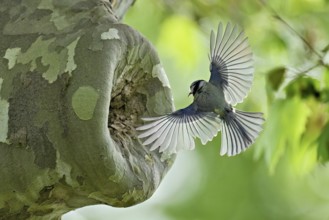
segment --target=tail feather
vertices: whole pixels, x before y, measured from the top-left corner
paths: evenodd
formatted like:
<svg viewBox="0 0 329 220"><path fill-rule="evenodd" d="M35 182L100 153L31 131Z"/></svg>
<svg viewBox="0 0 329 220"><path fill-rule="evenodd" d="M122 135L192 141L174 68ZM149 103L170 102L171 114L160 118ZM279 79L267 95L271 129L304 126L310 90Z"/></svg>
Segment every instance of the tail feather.
<svg viewBox="0 0 329 220"><path fill-rule="evenodd" d="M255 140L258 136L262 129L262 125L264 122L263 113L245 112L235 109L224 117L221 130L222 132L222 143L221 147L220 154L223 155L227 154L229 156L233 156L240 153L248 148Z"/></svg>

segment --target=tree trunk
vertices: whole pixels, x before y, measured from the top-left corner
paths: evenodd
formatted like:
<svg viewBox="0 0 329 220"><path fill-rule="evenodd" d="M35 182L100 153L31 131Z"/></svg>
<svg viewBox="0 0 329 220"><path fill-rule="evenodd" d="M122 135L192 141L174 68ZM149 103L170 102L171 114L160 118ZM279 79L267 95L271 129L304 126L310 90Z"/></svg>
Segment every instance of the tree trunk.
<svg viewBox="0 0 329 220"><path fill-rule="evenodd" d="M133 1L127 0L109 2L104 0L33 0L0 0L0 51L2 58L0 67L0 219L57 219L64 213L83 206L102 203L114 206L129 206L142 202L151 196L175 159L156 152L151 152L139 142L134 128L141 123L140 116L168 113L172 111L172 99L168 82L157 55L151 44L136 31L118 21Z"/></svg>

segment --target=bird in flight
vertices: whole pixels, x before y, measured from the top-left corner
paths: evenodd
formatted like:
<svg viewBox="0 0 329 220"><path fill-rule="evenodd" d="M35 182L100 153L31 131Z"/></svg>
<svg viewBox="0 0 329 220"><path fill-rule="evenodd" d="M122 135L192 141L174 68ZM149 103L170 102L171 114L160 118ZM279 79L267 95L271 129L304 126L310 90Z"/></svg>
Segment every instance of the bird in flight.
<svg viewBox="0 0 329 220"><path fill-rule="evenodd" d="M195 146L194 139L199 138L203 146L221 131L221 144L220 155L234 156L246 150L255 140L262 129L262 125L264 121L263 114L259 112L245 112L233 108L237 103L241 103L248 93L252 84L254 67L253 67L252 52L243 31L239 31L237 27L227 23L225 30L221 22L218 26L217 37L211 30L210 41L210 77L209 82L202 80L198 80L193 82L190 87L190 92L194 97L192 104L184 108L162 116L141 118L146 123L136 129L141 132L138 137L144 140L142 145L149 145L151 150L159 149L159 152L165 152L168 154L172 154L184 149L194 150Z"/></svg>

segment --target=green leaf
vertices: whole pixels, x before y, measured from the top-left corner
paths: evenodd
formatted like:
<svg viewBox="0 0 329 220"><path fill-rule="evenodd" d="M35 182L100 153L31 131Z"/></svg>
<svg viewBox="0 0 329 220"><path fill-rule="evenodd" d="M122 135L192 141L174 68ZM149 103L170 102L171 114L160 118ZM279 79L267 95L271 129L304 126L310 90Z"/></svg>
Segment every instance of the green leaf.
<svg viewBox="0 0 329 220"><path fill-rule="evenodd" d="M267 97L268 103L272 103L274 101L275 97L275 92L277 92L281 85L284 80L285 72L285 68L283 67L277 67L268 72L266 79L267 86L266 87Z"/></svg>
<svg viewBox="0 0 329 220"><path fill-rule="evenodd" d="M302 97L300 98L305 99L311 96L317 99L319 99L321 94L320 91L320 85L319 81L310 77L300 76L299 76L288 84L289 85L285 88L288 99L289 98L297 96Z"/></svg>
<svg viewBox="0 0 329 220"><path fill-rule="evenodd" d="M318 156L320 161L323 162L327 162L329 159L329 123L327 123L323 130L323 131L320 136L318 140Z"/></svg>
<svg viewBox="0 0 329 220"><path fill-rule="evenodd" d="M285 76L286 68L284 67L278 67L270 71L267 75L267 81L268 83L274 91L277 91L281 85L283 81Z"/></svg>
<svg viewBox="0 0 329 220"><path fill-rule="evenodd" d="M269 116L266 122L265 127L260 137L257 142L257 146L255 148L255 153L256 159L264 155L266 163L268 164L270 173L274 173L276 167L279 161L284 154L290 153L294 153L297 151L295 149L299 147L301 138L305 130L305 126L309 115L311 113L307 105L299 98L296 97L292 99L280 100L276 100L272 105L269 111Z"/></svg>
<svg viewBox="0 0 329 220"><path fill-rule="evenodd" d="M327 64L323 70L323 71L322 75L324 77L321 79L324 83L324 87L327 89L329 89L329 67Z"/></svg>

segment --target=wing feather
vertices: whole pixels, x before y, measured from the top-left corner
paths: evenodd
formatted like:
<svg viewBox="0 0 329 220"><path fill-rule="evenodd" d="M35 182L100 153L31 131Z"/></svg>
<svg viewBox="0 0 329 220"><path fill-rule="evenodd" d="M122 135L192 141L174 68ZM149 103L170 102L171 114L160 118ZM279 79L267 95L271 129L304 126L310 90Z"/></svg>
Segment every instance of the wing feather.
<svg viewBox="0 0 329 220"><path fill-rule="evenodd" d="M150 145L150 150L154 150L159 149L159 152L165 152L169 154L176 153L180 150L184 149L193 150L195 147L194 138L199 138L203 144L205 144L216 136L221 127L221 119L214 112L197 112L192 104L186 108L160 117L151 118L142 118L147 123L137 128L137 130L141 132L138 137L143 139L143 145Z"/></svg>
<svg viewBox="0 0 329 220"><path fill-rule="evenodd" d="M226 26L225 30L223 30L223 26L221 22L218 27L217 35L216 38L213 31L211 32L210 43L210 68L211 76L209 82L223 89L224 95L227 102L232 105L242 102L247 95L251 87L253 78L253 70L254 72L252 54L247 37L245 37L244 32L238 30L237 26L232 26L229 22Z"/></svg>

